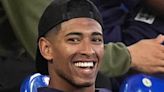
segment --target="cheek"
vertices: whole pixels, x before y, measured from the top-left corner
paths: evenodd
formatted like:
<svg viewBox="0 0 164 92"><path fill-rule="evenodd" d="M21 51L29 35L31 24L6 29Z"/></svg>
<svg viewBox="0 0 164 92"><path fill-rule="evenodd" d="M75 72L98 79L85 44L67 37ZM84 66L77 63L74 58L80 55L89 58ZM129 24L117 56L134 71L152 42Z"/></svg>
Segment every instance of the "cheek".
<svg viewBox="0 0 164 92"><path fill-rule="evenodd" d="M100 46L102 47L98 47L96 50L98 51L96 51L100 59L100 61L102 61L104 54L104 46Z"/></svg>
<svg viewBox="0 0 164 92"><path fill-rule="evenodd" d="M54 52L54 61L56 59L60 61L60 60L65 61L63 60L67 60L67 61L71 59L71 57L75 51L75 48L65 45L59 45L61 46L57 46L59 47L55 49Z"/></svg>
<svg viewBox="0 0 164 92"><path fill-rule="evenodd" d="M102 61L104 54L104 46L103 45L101 46L96 46L94 47L96 54L98 57L100 62L102 62Z"/></svg>
<svg viewBox="0 0 164 92"><path fill-rule="evenodd" d="M63 53L64 57L68 58L66 59L71 59L71 57L75 54L76 50L76 48L74 47L69 46L65 46L63 49Z"/></svg>

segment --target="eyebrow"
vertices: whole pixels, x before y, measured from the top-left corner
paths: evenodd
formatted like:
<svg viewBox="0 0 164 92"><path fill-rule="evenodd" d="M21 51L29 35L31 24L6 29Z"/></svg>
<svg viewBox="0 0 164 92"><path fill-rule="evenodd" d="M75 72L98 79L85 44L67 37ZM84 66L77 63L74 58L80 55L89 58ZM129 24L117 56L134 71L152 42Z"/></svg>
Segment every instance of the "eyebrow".
<svg viewBox="0 0 164 92"><path fill-rule="evenodd" d="M103 36L102 33L97 32L93 32L92 35L98 35Z"/></svg>
<svg viewBox="0 0 164 92"><path fill-rule="evenodd" d="M76 32L72 32L68 34L65 36L73 35L77 35L81 36L82 34L83 33Z"/></svg>
<svg viewBox="0 0 164 92"><path fill-rule="evenodd" d="M68 34L65 36L73 35L77 35L82 36L82 33L78 32L72 32ZM103 36L102 33L96 32L94 32L90 35L95 36L96 35Z"/></svg>

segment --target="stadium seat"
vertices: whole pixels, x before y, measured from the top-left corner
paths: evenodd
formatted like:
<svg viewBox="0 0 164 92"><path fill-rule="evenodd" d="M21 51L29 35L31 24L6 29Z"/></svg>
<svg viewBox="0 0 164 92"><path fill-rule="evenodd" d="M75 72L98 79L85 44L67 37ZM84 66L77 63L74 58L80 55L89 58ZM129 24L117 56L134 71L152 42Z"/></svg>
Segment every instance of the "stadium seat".
<svg viewBox="0 0 164 92"><path fill-rule="evenodd" d="M27 77L23 82L20 89L20 92L37 92L37 88L40 87L46 87L49 83L49 77L45 75L41 75L40 73L36 73L32 75Z"/></svg>
<svg viewBox="0 0 164 92"><path fill-rule="evenodd" d="M140 74L136 74L138 75L134 75L127 78L122 84L120 90L120 92L164 92L164 80L160 78L155 77L150 75Z"/></svg>

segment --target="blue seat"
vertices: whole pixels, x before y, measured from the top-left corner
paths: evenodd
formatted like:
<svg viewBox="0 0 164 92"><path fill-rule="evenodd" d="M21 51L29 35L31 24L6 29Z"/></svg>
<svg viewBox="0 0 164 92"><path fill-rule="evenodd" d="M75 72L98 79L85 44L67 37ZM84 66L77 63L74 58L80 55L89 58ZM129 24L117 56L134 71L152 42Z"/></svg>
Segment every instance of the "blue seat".
<svg viewBox="0 0 164 92"><path fill-rule="evenodd" d="M20 92L37 92L37 88L41 87L45 87L48 86L49 82L49 77L45 75L41 75L40 73L36 73L32 75L27 77L23 82L20 89Z"/></svg>
<svg viewBox="0 0 164 92"><path fill-rule="evenodd" d="M50 77L49 79L49 77L45 75L41 75L40 73L36 73L32 75L31 75L26 78L25 79L21 85L20 92L37 92L37 89L40 87L44 87L48 86L49 82ZM103 92L112 92L107 88L95 88L101 90Z"/></svg>
<svg viewBox="0 0 164 92"><path fill-rule="evenodd" d="M122 84L120 90L120 92L164 92L164 80L160 78L154 77L149 75L141 74L136 74L138 75L134 75L132 76L127 78Z"/></svg>

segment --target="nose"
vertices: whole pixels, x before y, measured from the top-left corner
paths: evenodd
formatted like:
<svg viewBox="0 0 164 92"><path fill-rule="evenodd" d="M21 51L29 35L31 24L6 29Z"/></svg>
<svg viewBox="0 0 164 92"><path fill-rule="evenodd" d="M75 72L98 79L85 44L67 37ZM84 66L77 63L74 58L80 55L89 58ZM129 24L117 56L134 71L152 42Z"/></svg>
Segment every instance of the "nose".
<svg viewBox="0 0 164 92"><path fill-rule="evenodd" d="M79 52L83 55L85 55L90 56L95 54L95 50L93 45L92 44L88 42L84 42L81 46L81 51Z"/></svg>

